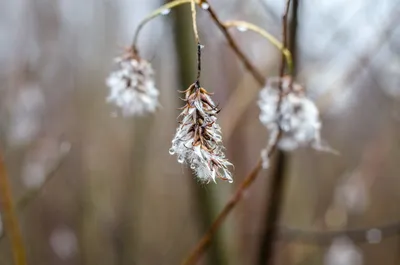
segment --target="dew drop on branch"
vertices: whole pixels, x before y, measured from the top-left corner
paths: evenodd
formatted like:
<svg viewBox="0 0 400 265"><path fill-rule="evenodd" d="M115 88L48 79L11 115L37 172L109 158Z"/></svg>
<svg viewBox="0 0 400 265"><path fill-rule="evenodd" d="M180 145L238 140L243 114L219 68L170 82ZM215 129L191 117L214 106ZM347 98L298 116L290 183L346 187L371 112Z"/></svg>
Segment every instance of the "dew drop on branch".
<svg viewBox="0 0 400 265"><path fill-rule="evenodd" d="M207 10L208 10L210 6L209 5L208 3L203 2L201 5L202 9Z"/></svg>
<svg viewBox="0 0 400 265"><path fill-rule="evenodd" d="M165 9L160 12L162 15L168 15L171 11L171 9Z"/></svg>
<svg viewBox="0 0 400 265"><path fill-rule="evenodd" d="M241 32L244 32L248 30L248 28L243 26L238 26L237 29L238 30Z"/></svg>

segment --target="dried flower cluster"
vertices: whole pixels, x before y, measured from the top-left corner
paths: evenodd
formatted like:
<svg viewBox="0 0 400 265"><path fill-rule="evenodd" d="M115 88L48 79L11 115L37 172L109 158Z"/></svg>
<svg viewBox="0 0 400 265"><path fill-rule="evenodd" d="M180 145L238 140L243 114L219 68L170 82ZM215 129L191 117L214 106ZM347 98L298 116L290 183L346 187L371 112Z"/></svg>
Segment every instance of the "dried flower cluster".
<svg viewBox="0 0 400 265"><path fill-rule="evenodd" d="M221 132L220 126L216 122L219 110L214 103L205 89L193 84L185 92L185 100L186 104L178 118L180 117L180 124L172 141L172 146L170 150L170 154L177 154L179 163L187 163L201 182L209 183L212 179L214 182L218 178L232 182L231 174L227 167L233 165L224 157Z"/></svg>
<svg viewBox="0 0 400 265"><path fill-rule="evenodd" d="M272 135L276 135L280 128L282 133L279 143L279 147L284 150L293 150L301 146L310 144L317 149L328 149L321 144L320 130L321 124L319 117L319 112L315 104L305 96L303 88L299 85L291 82L291 77L285 77L281 79L276 77L268 80L266 85L259 94L260 119L261 123L269 129ZM280 80L282 83L282 95L280 95L279 86ZM278 104L280 100L280 107L278 111Z"/></svg>
<svg viewBox="0 0 400 265"><path fill-rule="evenodd" d="M150 112L154 112L159 105L158 99L159 93L155 86L153 70L149 62L140 58L130 48L122 57L118 57L114 60L118 66L118 69L111 73L107 79L106 82L110 90L109 96L108 96L106 101L114 104L121 109L123 116L129 116L142 115Z"/></svg>

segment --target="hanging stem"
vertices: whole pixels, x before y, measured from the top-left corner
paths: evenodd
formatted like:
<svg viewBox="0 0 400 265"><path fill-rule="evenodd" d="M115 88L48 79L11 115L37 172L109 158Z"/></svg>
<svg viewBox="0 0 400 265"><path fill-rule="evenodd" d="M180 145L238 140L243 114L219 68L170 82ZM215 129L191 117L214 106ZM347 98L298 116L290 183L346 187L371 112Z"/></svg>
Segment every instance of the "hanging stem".
<svg viewBox="0 0 400 265"><path fill-rule="evenodd" d="M0 155L0 196L4 219L6 233L10 241L12 248L14 265L27 265L25 250L22 235L20 229L18 220L12 197L11 186L8 179L7 173L4 162L2 157Z"/></svg>
<svg viewBox="0 0 400 265"><path fill-rule="evenodd" d="M293 70L293 62L291 52L278 40L275 37L265 30L251 23L244 21L235 20L231 20L223 23L223 24L226 28L233 27L247 29L255 32L259 34L280 50L285 57L288 68L288 74L292 76Z"/></svg>
<svg viewBox="0 0 400 265"><path fill-rule="evenodd" d="M222 23L219 19L211 6L207 0L195 0L195 3L199 5L202 4L208 4L207 12L208 12L213 20L222 32L233 50L238 57L243 63L245 67L253 76L260 85L263 86L265 78L256 68L250 61L247 57L241 50L230 34L227 29ZM162 6L154 11L150 14L140 23L135 32L133 40L131 47L133 52L137 54L137 43L140 31L144 26L148 22L157 16L162 15L165 11L186 3L190 3L194 0L175 0ZM198 45L198 49L202 48Z"/></svg>
<svg viewBox="0 0 400 265"><path fill-rule="evenodd" d="M201 63L201 52L202 46L200 42L199 34L198 33L197 22L196 17L197 19L196 8L196 3L199 3L195 0L192 0L191 3L191 8L192 20L193 28L195 39L195 41L197 45L197 75L195 85L198 90L200 87Z"/></svg>
<svg viewBox="0 0 400 265"><path fill-rule="evenodd" d="M200 3L199 2L198 0L175 0L171 2L166 4L155 10L142 20L138 26L134 35L134 36L132 44L132 48L134 52L138 52L136 48L139 35L140 32L146 23L157 17L165 12L167 12L173 8L183 4L190 3L193 1L196 3Z"/></svg>

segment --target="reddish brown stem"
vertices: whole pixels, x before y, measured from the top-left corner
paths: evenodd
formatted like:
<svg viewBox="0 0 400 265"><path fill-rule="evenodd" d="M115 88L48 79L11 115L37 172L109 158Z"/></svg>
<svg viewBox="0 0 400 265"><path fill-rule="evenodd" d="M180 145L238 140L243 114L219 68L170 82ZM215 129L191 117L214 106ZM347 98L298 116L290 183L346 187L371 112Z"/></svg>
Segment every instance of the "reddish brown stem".
<svg viewBox="0 0 400 265"><path fill-rule="evenodd" d="M263 238L264 239L261 245L260 259L258 264L268 265L273 263L274 259L274 244L276 241L278 233L278 223L283 205L285 175L283 174L285 157L283 153L279 152L277 160L277 173L272 176L268 200L267 216L265 228L265 232ZM286 4L282 20L282 43L284 48L288 47L287 34L287 17L289 12L290 0L286 0ZM282 79L285 73L285 57L282 55L280 67L280 80L279 89L281 94L277 108L277 112L280 113L280 107L283 95L282 83ZM292 77L290 86L292 86L293 79Z"/></svg>
<svg viewBox="0 0 400 265"><path fill-rule="evenodd" d="M0 155L0 196L2 208L3 218L5 226L5 230L8 237L10 241L12 248L14 265L27 265L26 258L25 249L22 236L20 229L18 220L12 197L11 186L9 182L7 173L5 165L2 157Z"/></svg>
<svg viewBox="0 0 400 265"><path fill-rule="evenodd" d="M182 265L186 265L195 264L199 259L205 251L210 244L213 236L216 232L221 226L229 214L239 202L243 196L243 194L247 189L256 179L259 173L262 168L262 162L260 158L256 165L239 186L239 187L235 193L228 202L223 209L206 233L191 252L188 256L182 263ZM268 156L269 157L273 154L276 148L278 140L277 140L269 151ZM279 140L280 136L279 134L278 138Z"/></svg>
<svg viewBox="0 0 400 265"><path fill-rule="evenodd" d="M203 0L202 3L206 3L210 6L207 10L213 20L221 31L225 37L229 45L238 57L242 62L247 70L250 72L255 79L260 85L261 86L263 86L265 82L265 78L256 68L250 61L247 57L241 50L232 37L228 30L222 23L219 19L211 6L208 2L207 0Z"/></svg>

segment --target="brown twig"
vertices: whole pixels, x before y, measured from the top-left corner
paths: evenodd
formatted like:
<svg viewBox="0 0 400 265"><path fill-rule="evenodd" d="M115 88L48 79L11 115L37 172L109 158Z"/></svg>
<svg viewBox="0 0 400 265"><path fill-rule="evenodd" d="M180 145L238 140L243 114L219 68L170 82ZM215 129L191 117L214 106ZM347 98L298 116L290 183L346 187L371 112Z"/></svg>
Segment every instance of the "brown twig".
<svg viewBox="0 0 400 265"><path fill-rule="evenodd" d="M201 67L201 55L202 45L201 45L198 31L197 24L196 6L196 2L197 1L193 0L191 1L191 5L192 21L194 35L195 37L195 41L197 45L197 75L195 83L195 86L198 90L200 87Z"/></svg>
<svg viewBox="0 0 400 265"><path fill-rule="evenodd" d="M285 156L281 151L278 156L277 169L278 174L274 174L272 177L270 188L267 210L267 216L265 228L265 232L263 236L263 241L261 245L260 253L259 257L260 257L258 264L268 265L273 263L274 253L274 246L278 233L278 221L281 213L283 202L285 175L281 173L283 172ZM288 47L287 34L287 19L291 2L290 0L286 0L286 3L284 13L282 17L282 43L284 48ZM282 54L280 69L280 81L279 88L281 96L280 101L282 100L283 91L282 84L282 79L285 73L285 58ZM280 104L278 104L278 114L280 111Z"/></svg>
<svg viewBox="0 0 400 265"><path fill-rule="evenodd" d="M55 177L56 173L61 166L65 160L65 157L62 157L54 167L50 170L49 171L45 180L41 186L37 188L28 191L19 198L16 202L16 207L15 207L18 212L22 211L39 196L47 184ZM0 235L0 242L4 237L4 233Z"/></svg>
<svg viewBox="0 0 400 265"><path fill-rule="evenodd" d="M229 45L238 57L241 60L245 67L252 75L255 79L260 85L261 86L263 86L265 82L265 78L256 68L250 61L247 57L241 50L232 37L228 30L219 19L214 11L214 10L210 4L207 0L204 0L200 3L205 3L209 6L207 10L213 20L221 31L225 37Z"/></svg>
<svg viewBox="0 0 400 265"><path fill-rule="evenodd" d="M211 241L213 236L223 223L229 214L241 199L243 196L243 194L246 190L254 181L262 168L262 161L263 160L259 159L256 165L239 186L239 187L235 193L228 202L206 233L202 238L181 265L186 265L195 264L204 252L209 245ZM277 146L277 140L269 151L268 156L271 156L274 152Z"/></svg>
<svg viewBox="0 0 400 265"><path fill-rule="evenodd" d="M0 157L0 194L3 213L6 233L10 241L12 248L14 265L27 265L26 254L22 236L16 211L14 205L13 201L12 196L11 186L9 182L6 168L2 157Z"/></svg>

